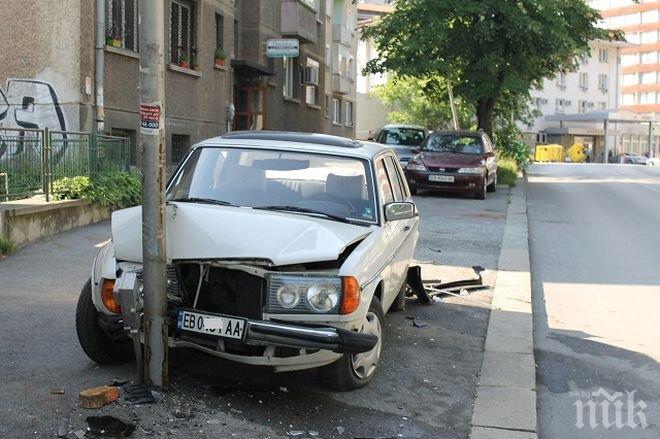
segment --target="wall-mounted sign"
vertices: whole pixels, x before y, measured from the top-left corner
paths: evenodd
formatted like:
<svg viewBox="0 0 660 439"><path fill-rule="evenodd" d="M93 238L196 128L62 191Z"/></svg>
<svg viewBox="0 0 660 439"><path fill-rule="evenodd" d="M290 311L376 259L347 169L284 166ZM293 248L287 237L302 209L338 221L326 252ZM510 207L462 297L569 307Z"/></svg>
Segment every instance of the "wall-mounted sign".
<svg viewBox="0 0 660 439"><path fill-rule="evenodd" d="M299 39L269 39L266 43L266 53L267 57L274 58L292 57L293 58L299 56Z"/></svg>

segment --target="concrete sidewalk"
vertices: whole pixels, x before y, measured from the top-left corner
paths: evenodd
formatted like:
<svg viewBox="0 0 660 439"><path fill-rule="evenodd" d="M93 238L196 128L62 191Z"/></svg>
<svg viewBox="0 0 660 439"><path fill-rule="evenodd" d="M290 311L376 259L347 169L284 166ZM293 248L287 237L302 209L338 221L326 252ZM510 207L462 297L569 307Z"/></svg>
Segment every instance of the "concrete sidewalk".
<svg viewBox="0 0 660 439"><path fill-rule="evenodd" d="M535 367L532 327L531 287L525 185L521 178L518 186L512 190L502 244L488 330L485 345L484 358L472 420L471 439L537 439Z"/></svg>

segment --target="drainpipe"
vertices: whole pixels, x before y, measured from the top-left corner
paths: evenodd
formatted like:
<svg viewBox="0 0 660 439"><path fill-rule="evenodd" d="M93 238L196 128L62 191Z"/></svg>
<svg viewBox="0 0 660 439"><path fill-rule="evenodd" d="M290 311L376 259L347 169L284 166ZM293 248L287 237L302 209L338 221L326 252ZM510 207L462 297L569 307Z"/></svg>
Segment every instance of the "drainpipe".
<svg viewBox="0 0 660 439"><path fill-rule="evenodd" d="M104 93L103 89L104 81L104 59L105 37L105 0L96 0L96 26L95 49L95 98L96 120L96 133L104 132L104 121L105 117L104 110Z"/></svg>

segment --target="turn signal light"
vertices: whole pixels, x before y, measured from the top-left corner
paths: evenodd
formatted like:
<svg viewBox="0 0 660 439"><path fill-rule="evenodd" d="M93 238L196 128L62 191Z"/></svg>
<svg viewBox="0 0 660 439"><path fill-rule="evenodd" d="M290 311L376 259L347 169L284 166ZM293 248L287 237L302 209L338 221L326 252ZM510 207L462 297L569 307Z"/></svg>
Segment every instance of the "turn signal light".
<svg viewBox="0 0 660 439"><path fill-rule="evenodd" d="M360 288L357 280L353 277L342 277L342 297L339 314L349 314L357 310L360 302Z"/></svg>
<svg viewBox="0 0 660 439"><path fill-rule="evenodd" d="M114 286L115 281L110 279L104 279L102 285L101 293L102 301L105 307L110 311L114 313L120 313L121 309L120 305L116 302L115 297L113 292Z"/></svg>

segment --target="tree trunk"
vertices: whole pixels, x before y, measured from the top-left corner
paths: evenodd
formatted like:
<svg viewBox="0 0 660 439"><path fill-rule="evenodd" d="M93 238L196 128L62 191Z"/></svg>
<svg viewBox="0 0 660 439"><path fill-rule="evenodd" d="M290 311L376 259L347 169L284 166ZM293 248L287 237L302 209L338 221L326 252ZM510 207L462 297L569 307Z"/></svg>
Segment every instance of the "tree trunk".
<svg viewBox="0 0 660 439"><path fill-rule="evenodd" d="M478 129L483 130L492 140L493 134L493 119L495 103L495 99L491 98L483 98L478 101L476 108L477 117L478 125Z"/></svg>

